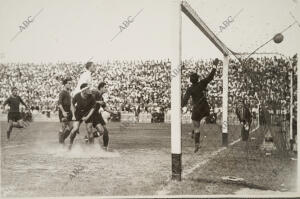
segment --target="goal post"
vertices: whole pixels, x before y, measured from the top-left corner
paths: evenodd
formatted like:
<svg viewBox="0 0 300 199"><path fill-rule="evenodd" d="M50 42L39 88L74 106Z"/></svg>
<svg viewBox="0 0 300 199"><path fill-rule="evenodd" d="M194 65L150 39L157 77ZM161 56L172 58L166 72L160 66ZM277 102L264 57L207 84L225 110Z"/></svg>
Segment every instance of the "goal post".
<svg viewBox="0 0 300 199"><path fill-rule="evenodd" d="M294 104L293 99L293 70L291 62L290 65L291 69L290 71L290 75L289 73L290 77L290 111L289 118L290 116L289 121L289 134L290 132L289 139L290 137L289 143L291 147L290 148L292 151L293 149L293 141L294 143L293 136L293 102Z"/></svg>
<svg viewBox="0 0 300 199"><path fill-rule="evenodd" d="M229 58L230 52L226 46L211 30L206 24L199 16L196 12L186 1L182 1L181 7L183 12L205 36L209 39L224 56L223 65L223 88L222 109L222 145L227 147L228 143L228 90L228 76Z"/></svg>
<svg viewBox="0 0 300 199"><path fill-rule="evenodd" d="M176 14L173 21L174 25L175 32L172 40L174 45L173 46L172 53L173 53L171 61L171 120L171 142L172 164L172 180L176 180L180 181L181 179L182 166L181 147L181 22L182 24L181 17L181 2L176 0Z"/></svg>
<svg viewBox="0 0 300 199"><path fill-rule="evenodd" d="M227 146L228 144L228 74L229 60L229 56L227 55L224 56L223 67L223 78L222 76L223 82L223 88L222 107L222 144L223 146Z"/></svg>
<svg viewBox="0 0 300 199"><path fill-rule="evenodd" d="M300 86L300 71L299 62L297 59L297 67L296 65L297 71L297 90L296 88L297 92L297 131L299 131L300 127L300 117L299 112L300 114L300 108L299 104L300 94L299 90ZM297 190L299 193L300 189L300 172L298 169L297 175L298 173L297 184ZM297 135L296 145L298 148L297 147L297 152L298 152L300 140L300 136ZM299 152L298 154L298 158L299 158ZM298 159L298 164L299 164L299 160ZM298 53L300 53L299 50ZM299 165L298 166L299 169Z"/></svg>
<svg viewBox="0 0 300 199"><path fill-rule="evenodd" d="M172 164L172 180L181 180L182 167L181 136L181 49L181 31L182 23L181 12L183 12L194 24L217 48L224 55L223 68L223 103L222 108L223 108L222 131L222 145L227 147L228 143L228 121L227 123L228 115L228 74L229 58L230 52L223 42L217 37L197 14L187 2L178 0L176 3L176 17L174 17L173 25L176 27L173 37L174 45L171 67L171 135L171 142Z"/></svg>

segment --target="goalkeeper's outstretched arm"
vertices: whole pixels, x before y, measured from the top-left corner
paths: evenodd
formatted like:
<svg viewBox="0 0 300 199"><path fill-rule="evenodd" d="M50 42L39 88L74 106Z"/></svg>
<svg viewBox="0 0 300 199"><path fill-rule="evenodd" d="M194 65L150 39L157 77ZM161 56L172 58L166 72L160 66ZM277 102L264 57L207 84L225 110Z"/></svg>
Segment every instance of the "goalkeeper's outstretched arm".
<svg viewBox="0 0 300 199"><path fill-rule="evenodd" d="M213 62L213 66L215 66L212 70L210 74L205 78L201 81L204 82L207 86L208 83L212 81L215 75L217 66L219 62L220 61L216 58Z"/></svg>

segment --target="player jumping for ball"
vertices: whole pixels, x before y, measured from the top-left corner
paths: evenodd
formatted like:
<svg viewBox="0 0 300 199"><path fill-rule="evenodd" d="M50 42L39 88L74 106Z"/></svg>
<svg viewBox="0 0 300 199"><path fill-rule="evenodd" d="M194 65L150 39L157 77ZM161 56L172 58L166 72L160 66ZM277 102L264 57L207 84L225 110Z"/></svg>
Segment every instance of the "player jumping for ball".
<svg viewBox="0 0 300 199"><path fill-rule="evenodd" d="M96 103L94 97L91 95L90 90L87 83L84 83L80 86L81 92L75 95L72 101L74 109L73 108L73 113L75 117L75 121L73 123L73 129L71 130L70 137L70 142L69 149L71 149L75 138L80 126L83 120L86 124L87 134L90 144L93 140L92 132L92 128L93 122L91 117L95 109L95 105Z"/></svg>
<svg viewBox="0 0 300 199"><path fill-rule="evenodd" d="M22 128L26 127L26 125L23 120L22 120L20 111L19 110L20 103L22 104L29 110L28 106L27 106L21 98L21 97L17 95L17 89L18 88L14 87L12 89L12 95L4 102L3 106L3 110L4 110L6 105L10 105L10 109L8 113L8 123L7 136L7 140L11 139L10 138L10 135L14 127L17 128Z"/></svg>
<svg viewBox="0 0 300 199"><path fill-rule="evenodd" d="M107 92L106 83L102 82L100 84L99 82L98 88L97 90L93 90L92 93L93 96L96 101L95 111L94 112L92 116L93 123L93 127L97 129L97 132L94 133L94 137L100 137L103 133L103 145L105 150L108 150L109 136L108 131L106 127L106 124L103 118L101 112L100 114L99 110L101 106L105 112L106 111L112 114L117 114L117 113L107 108L106 104L103 99L103 94ZM99 145L100 143L100 138L99 140Z"/></svg>
<svg viewBox="0 0 300 199"><path fill-rule="evenodd" d="M182 107L186 106L191 95L192 97L193 104L192 117L193 127L195 135L194 137L195 143L195 148L194 152L196 153L199 149L200 145L200 122L204 117L209 116L210 112L209 104L208 103L206 97L204 93L210 81L212 81L215 74L217 65L218 65L219 61L220 60L216 59L213 62L214 67L209 75L205 78L199 81L199 77L197 73L192 73L190 76L190 81L192 84L187 90L185 94L181 105Z"/></svg>
<svg viewBox="0 0 300 199"><path fill-rule="evenodd" d="M61 124L61 128L59 132L59 143L61 143L63 144L65 139L68 137L72 128L72 122L71 101L71 97L70 93L71 85L70 83L71 79L69 78L62 80L63 88L64 89L60 92L59 97L58 103L59 111L59 119Z"/></svg>
<svg viewBox="0 0 300 199"><path fill-rule="evenodd" d="M93 62L87 62L85 65L85 70L80 76L76 87L75 88L71 93L71 111L74 112L74 107L72 101L76 94L80 93L81 89L80 88L83 83L87 84L89 88L90 87L92 86L92 75L96 70L96 68ZM75 120L75 116L73 113L72 118L73 116L72 120Z"/></svg>
<svg viewBox="0 0 300 199"><path fill-rule="evenodd" d="M94 62L87 62L85 66L85 70L80 76L76 87L72 93L73 98L77 93L79 93L81 89L80 88L81 85L85 83L90 87L92 86L92 75L96 70L96 68L94 64L92 63Z"/></svg>

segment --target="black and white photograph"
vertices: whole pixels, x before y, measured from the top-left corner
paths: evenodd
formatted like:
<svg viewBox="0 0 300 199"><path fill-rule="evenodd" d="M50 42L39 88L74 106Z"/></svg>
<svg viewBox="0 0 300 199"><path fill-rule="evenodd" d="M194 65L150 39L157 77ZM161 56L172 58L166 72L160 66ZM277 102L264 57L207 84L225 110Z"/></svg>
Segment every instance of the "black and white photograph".
<svg viewBox="0 0 300 199"><path fill-rule="evenodd" d="M114 0L25 0L0 0L0 81L1 197L51 197L168 198L273 197L299 197L298 143L297 128L300 128L297 115L300 110L297 105L298 93L300 16L300 6L298 0Z"/></svg>
<svg viewBox="0 0 300 199"><path fill-rule="evenodd" d="M173 178L181 180L180 184L171 182L165 189L166 193L174 195L199 195L278 196L296 195L297 191L297 72L299 45L299 34L300 28L297 13L298 5L296 1L204 1L190 0L181 2L182 15L178 21L181 27L180 61L182 59L180 79L177 75L177 84L181 89L181 95L176 94L172 95L172 102L182 109L171 106L173 111L181 115L181 128L171 130L172 140Z"/></svg>

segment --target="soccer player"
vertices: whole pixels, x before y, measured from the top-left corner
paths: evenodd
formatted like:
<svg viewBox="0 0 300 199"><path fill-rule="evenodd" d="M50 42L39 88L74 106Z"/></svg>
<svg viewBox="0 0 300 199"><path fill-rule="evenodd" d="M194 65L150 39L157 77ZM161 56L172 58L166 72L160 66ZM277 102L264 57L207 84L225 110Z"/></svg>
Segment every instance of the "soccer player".
<svg viewBox="0 0 300 199"><path fill-rule="evenodd" d="M72 121L71 102L71 98L70 94L71 84L70 84L71 79L69 78L62 80L63 88L64 89L60 92L59 97L58 103L59 111L59 119L61 124L61 128L59 132L59 143L63 144L65 139L69 136L72 126L71 120Z"/></svg>
<svg viewBox="0 0 300 199"><path fill-rule="evenodd" d="M90 87L91 85L92 87L92 73L94 73L96 69L94 64L92 63L94 62L87 62L85 65L85 70L80 76L77 85L73 91L71 93L71 111L74 112L74 107L72 101L75 95L79 93L80 93L80 86L85 83L86 84ZM73 113L72 118L72 120L75 120L75 116Z"/></svg>
<svg viewBox="0 0 300 199"><path fill-rule="evenodd" d="M3 109L5 109L5 106L8 104L10 107L10 109L8 113L8 123L7 136L7 140L11 139L10 138L10 135L12 131L13 127L18 128L23 128L26 126L24 122L22 121L21 114L19 110L20 103L22 104L29 110L28 106L27 106L21 98L21 97L17 95L17 89L18 88L14 87L12 89L12 95L5 101L3 105Z"/></svg>
<svg viewBox="0 0 300 199"><path fill-rule="evenodd" d="M244 100L241 100L236 108L236 113L239 120L242 126L241 129L241 133L242 141L248 141L250 128L252 121L252 116L249 107L245 102Z"/></svg>
<svg viewBox="0 0 300 199"><path fill-rule="evenodd" d="M186 106L190 97L191 96L192 96L193 106L191 120L192 118L194 132L195 134L194 138L195 142L195 148L194 152L196 153L199 149L200 145L200 122L204 117L209 116L210 110L209 105L206 98L205 91L210 81L212 81L215 74L217 65L218 65L219 61L220 60L216 59L212 62L215 67L208 76L200 81L199 82L199 77L197 73L192 73L190 76L190 81L192 84L187 90L185 94L181 105L182 107Z"/></svg>
<svg viewBox="0 0 300 199"><path fill-rule="evenodd" d="M96 69L94 64L92 63L94 62L87 62L85 66L85 71L81 74L76 87L72 93L72 97L73 97L78 93L80 93L80 86L85 83L86 84L90 87L91 85L92 87L92 73L94 73ZM71 110L74 112L73 102L72 104L71 102ZM74 114L73 117L75 117Z"/></svg>
<svg viewBox="0 0 300 199"><path fill-rule="evenodd" d="M74 96L78 93L79 93L81 89L80 88L81 85L85 83L90 87L92 86L92 73L94 73L96 69L95 64L94 66L93 62L87 62L85 66L85 72L84 72L81 74L76 87L74 91L72 92L72 96Z"/></svg>
<svg viewBox="0 0 300 199"><path fill-rule="evenodd" d="M73 112L74 117L75 115L75 120L73 123L73 127L70 134L70 142L69 149L71 149L75 138L81 124L83 120L86 124L87 133L89 142L91 143L93 139L92 134L92 127L93 123L91 115L92 115L95 109L95 105L96 103L94 98L91 94L90 90L87 83L83 83L80 87L81 91L75 95L72 101L73 107L74 107Z"/></svg>
<svg viewBox="0 0 300 199"><path fill-rule="evenodd" d="M95 97L96 103L95 110L92 116L93 123L93 127L97 129L96 135L94 132L94 137L100 137L103 133L103 145L105 150L108 150L109 137L107 127L106 129L106 124L103 118L101 113L99 111L100 107L104 108L102 109L112 114L117 114L117 112L115 112L107 108L106 104L103 99L103 94L107 92L107 90L106 83L102 82L98 84L98 90L93 90L92 92L94 99ZM100 143L100 138L99 140L99 145Z"/></svg>

